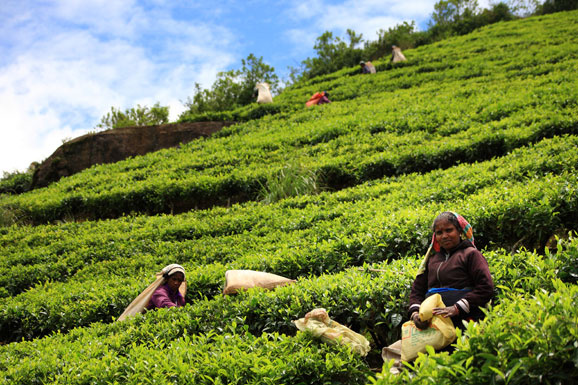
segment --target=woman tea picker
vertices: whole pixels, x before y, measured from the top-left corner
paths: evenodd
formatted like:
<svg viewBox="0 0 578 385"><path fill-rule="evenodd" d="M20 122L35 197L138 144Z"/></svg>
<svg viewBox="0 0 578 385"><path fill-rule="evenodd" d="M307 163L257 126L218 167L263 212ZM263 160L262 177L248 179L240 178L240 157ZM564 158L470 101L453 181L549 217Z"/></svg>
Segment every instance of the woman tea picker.
<svg viewBox="0 0 578 385"><path fill-rule="evenodd" d="M151 309L159 308L180 307L185 305L185 300L183 296L179 291L179 288L185 279L185 271L183 267L177 264L172 264L167 266L163 270L163 278L165 279L165 283L160 286L154 291L146 308L150 310Z"/></svg>
<svg viewBox="0 0 578 385"><path fill-rule="evenodd" d="M420 352L426 352L426 344L438 350L452 351L451 343L455 338L455 327L465 329L464 320L477 321L485 316L481 309L493 298L494 287L487 261L474 245L473 230L469 223L460 215L450 212L444 212L437 216L432 225L433 231L432 243L419 269L411 288L409 310L411 322L404 323L402 327L402 339L382 349L382 357L386 363L393 359L394 363L389 372L399 374L403 361L410 361L417 357ZM426 321L420 318L420 308L422 304L429 310L421 309L425 318L428 311L434 317ZM416 332L415 328L423 330L423 334ZM440 305L441 302L445 307L431 307Z"/></svg>
<svg viewBox="0 0 578 385"><path fill-rule="evenodd" d="M139 313L142 313L149 309L177 307L181 307L185 305L185 301L184 297L186 292L185 269L181 265L175 264L166 265L159 273L156 273L156 280L134 299L119 317L117 320L122 321Z"/></svg>
<svg viewBox="0 0 578 385"><path fill-rule="evenodd" d="M481 309L492 299L494 288L487 261L474 245L473 230L470 224L461 216L452 212L443 212L437 216L433 223L433 231L432 244L433 254L428 253L419 269L411 288L409 312L410 318L420 330L428 327L430 323L421 321L418 313L420 305L424 299L438 292L441 296L446 308L434 308L433 314L451 318L455 326L464 329L463 321L477 321L485 316Z"/></svg>

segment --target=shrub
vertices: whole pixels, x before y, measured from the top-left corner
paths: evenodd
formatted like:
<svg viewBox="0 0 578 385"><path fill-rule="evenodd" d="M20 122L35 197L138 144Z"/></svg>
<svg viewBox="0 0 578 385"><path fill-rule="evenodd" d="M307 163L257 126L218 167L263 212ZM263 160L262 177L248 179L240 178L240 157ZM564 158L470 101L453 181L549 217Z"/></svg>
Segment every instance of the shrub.
<svg viewBox="0 0 578 385"><path fill-rule="evenodd" d="M111 107L111 111L101 118L101 122L95 127L98 129L105 130L133 126L147 126L168 123L169 107L161 107L158 102L153 107L141 106L139 105L135 108L127 109L123 112L119 109Z"/></svg>
<svg viewBox="0 0 578 385"><path fill-rule="evenodd" d="M30 170L25 172L18 172L10 173L4 172L2 179L0 179L0 194L20 194L30 190L31 188L33 172Z"/></svg>

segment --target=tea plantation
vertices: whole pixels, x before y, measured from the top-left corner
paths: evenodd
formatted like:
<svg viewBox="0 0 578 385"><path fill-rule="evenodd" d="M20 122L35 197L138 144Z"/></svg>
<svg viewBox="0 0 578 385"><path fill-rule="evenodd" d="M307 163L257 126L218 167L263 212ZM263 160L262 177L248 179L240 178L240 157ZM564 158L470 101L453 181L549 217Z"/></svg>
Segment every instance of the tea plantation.
<svg viewBox="0 0 578 385"><path fill-rule="evenodd" d="M578 12L566 12L487 26L471 34L404 52L409 61L399 64L376 61L377 75L360 75L358 68L350 68L288 88L270 105L255 105L211 116L184 116L182 120L235 119L240 122L207 139L112 164L94 167L44 188L19 195L0 196L0 214L16 217L21 224L0 227L0 381L13 384L144 384L386 384L390 383L481 384L572 384L578 373ZM431 222L440 211L458 211L473 225L476 244L488 260L498 293L485 319L459 335L454 353L423 354L400 375L392 376L380 356L381 348L399 339L401 324L406 321L410 285L431 238ZM169 263L180 263L187 269L187 305L182 308L149 312L123 322L114 322L127 305L155 279L153 274ZM369 338L373 352L363 359L345 347L328 345L296 329L292 322L317 306L326 308L332 318ZM298 280L295 284L270 291L253 289L235 296L221 296L226 269L249 269L270 272ZM318 186L292 197L272 198L276 188L290 175ZM333 103L307 109L303 105L312 93L329 90Z"/></svg>

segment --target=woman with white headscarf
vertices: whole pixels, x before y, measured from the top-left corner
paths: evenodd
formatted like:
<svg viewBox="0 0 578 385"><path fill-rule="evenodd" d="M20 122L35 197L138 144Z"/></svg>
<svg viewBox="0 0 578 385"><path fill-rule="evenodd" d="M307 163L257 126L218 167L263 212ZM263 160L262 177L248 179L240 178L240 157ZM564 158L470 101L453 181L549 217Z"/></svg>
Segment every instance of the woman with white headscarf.
<svg viewBox="0 0 578 385"><path fill-rule="evenodd" d="M185 270L181 265L175 264L170 264L162 269L159 273L156 274L157 279L148 287L128 306L117 320L122 321L137 314L149 309L176 307L181 307L185 305L186 282Z"/></svg>
<svg viewBox="0 0 578 385"><path fill-rule="evenodd" d="M185 280L185 271L183 267L177 264L173 264L163 268L163 277L166 281L154 291L146 308L150 310L152 309L159 308L180 307L185 305L185 301L184 296L180 293L179 289L181 285Z"/></svg>

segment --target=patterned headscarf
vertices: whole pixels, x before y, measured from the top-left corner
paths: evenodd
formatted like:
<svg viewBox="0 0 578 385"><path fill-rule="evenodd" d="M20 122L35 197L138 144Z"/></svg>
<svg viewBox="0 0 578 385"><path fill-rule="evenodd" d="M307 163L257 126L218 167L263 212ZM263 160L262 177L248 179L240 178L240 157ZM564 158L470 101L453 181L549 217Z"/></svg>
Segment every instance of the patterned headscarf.
<svg viewBox="0 0 578 385"><path fill-rule="evenodd" d="M462 238L470 241L474 245L473 227L469 224L465 218L455 212L451 212L457 219L460 225L462 233ZM440 252L440 245L436 238L435 231L432 236L432 240L431 244L433 248L436 252Z"/></svg>
<svg viewBox="0 0 578 385"><path fill-rule="evenodd" d="M463 239L466 239L472 243L475 248L473 232L473 228L464 217L454 212L450 212L457 218L461 229L461 235ZM429 248L427 252L418 269L417 275L424 274L432 249L436 252L438 252L442 249L440 245L436 238L435 231L432 236L432 240Z"/></svg>

